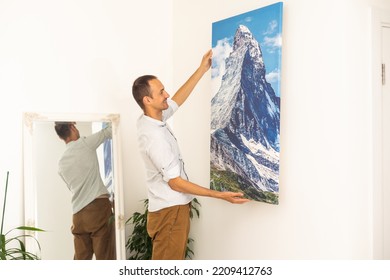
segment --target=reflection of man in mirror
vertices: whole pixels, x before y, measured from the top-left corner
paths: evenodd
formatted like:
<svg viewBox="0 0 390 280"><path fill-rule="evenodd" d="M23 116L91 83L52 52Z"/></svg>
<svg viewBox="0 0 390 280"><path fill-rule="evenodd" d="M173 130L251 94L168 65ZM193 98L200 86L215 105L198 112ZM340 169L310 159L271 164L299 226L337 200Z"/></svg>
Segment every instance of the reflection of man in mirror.
<svg viewBox="0 0 390 280"><path fill-rule="evenodd" d="M147 229L153 244L152 259L184 259L190 225L190 203L195 195L205 196L222 199L232 203L244 203L250 200L243 198L243 193L229 192L221 192L202 187L189 181L185 171L183 162L176 139L166 122L185 101L201 78L210 68L212 54L211 50L203 56L201 64L193 74L175 94L171 99L160 81L153 75L142 76L134 81L132 90L134 98L144 113L137 121L138 137L140 149L146 166L149 206L149 211L147 219Z"/></svg>
<svg viewBox="0 0 390 280"><path fill-rule="evenodd" d="M81 137L75 122L55 122L55 129L57 134L66 144L66 149L59 161L59 174L66 184L72 194L72 200L73 222L71 231L74 237L74 242L75 252L74 259L92 259L94 253L96 259L103 260L116 259L115 246L115 223L110 219L113 213L108 191L101 178L96 150L106 140L112 138L112 132L111 125L109 125L98 132L86 137Z"/></svg>

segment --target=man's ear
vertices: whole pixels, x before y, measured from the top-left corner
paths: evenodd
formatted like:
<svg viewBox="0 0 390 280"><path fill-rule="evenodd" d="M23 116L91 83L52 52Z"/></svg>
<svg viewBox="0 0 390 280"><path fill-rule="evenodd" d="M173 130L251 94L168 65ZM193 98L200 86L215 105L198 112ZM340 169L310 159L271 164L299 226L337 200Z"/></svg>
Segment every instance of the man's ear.
<svg viewBox="0 0 390 280"><path fill-rule="evenodd" d="M145 105L150 104L151 100L150 102L150 97L148 96L144 96L143 99L143 104Z"/></svg>
<svg viewBox="0 0 390 280"><path fill-rule="evenodd" d="M74 136L77 132L77 131L76 127L72 124L70 127L71 133L72 134L68 137L72 137L73 134Z"/></svg>

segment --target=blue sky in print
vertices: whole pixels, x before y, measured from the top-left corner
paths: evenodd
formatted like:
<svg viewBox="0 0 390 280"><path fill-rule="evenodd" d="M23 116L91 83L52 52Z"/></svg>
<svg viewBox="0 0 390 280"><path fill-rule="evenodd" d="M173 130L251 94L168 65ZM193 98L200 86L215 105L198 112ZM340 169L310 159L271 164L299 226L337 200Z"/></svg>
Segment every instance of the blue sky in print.
<svg viewBox="0 0 390 280"><path fill-rule="evenodd" d="M281 49L282 45L282 11L283 3L281 2L258 9L212 23L212 37L213 59L212 71L213 95L219 90L220 83L225 67L224 62L231 51L235 32L239 25L245 25L250 30L254 37L259 43L261 48L266 69L266 79L272 86L277 96L280 96Z"/></svg>

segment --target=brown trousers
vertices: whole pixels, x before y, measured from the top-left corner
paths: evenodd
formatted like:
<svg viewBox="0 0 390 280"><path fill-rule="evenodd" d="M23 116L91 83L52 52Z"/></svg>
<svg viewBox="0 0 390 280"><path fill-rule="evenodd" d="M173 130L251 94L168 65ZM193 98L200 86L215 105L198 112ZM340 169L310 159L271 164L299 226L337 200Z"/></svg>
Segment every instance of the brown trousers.
<svg viewBox="0 0 390 280"><path fill-rule="evenodd" d="M111 204L108 198L100 198L96 199L86 206L80 211L73 215L73 224L71 230L74 237L74 245L75 251L74 260L91 260L94 253L97 260L111 260L116 259L115 242L115 221L108 221L112 214Z"/></svg>
<svg viewBox="0 0 390 280"><path fill-rule="evenodd" d="M152 256L152 260L180 260L184 259L187 245L187 241L190 228L190 219L189 215L190 211L189 203L185 205L181 205L169 207L155 212L148 212L147 227L148 233L152 240L153 247Z"/></svg>

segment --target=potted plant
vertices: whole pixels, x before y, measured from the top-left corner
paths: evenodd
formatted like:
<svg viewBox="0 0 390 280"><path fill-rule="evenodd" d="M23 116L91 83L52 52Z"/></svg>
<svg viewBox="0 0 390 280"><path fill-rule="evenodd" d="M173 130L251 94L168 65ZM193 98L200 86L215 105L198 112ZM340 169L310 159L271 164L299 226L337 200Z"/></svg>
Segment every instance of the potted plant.
<svg viewBox="0 0 390 280"><path fill-rule="evenodd" d="M7 196L8 184L9 172L7 172L4 201L3 202L2 216L0 232L0 260L37 260L41 258L38 255L27 251L25 245L25 238L31 238L35 240L40 251L40 246L38 240L32 235L24 233L24 231L31 231L35 232L44 230L37 228L33 227L21 226L14 228L3 234L3 229L5 217L6 201ZM23 231L23 233L14 235L13 233L17 231Z"/></svg>
<svg viewBox="0 0 390 280"><path fill-rule="evenodd" d="M129 260L150 260L152 255L152 242L147 232L147 227L148 203L148 199L144 199L143 202L144 210L142 213L138 212L134 212L132 216L126 221L126 224L131 224L134 226L132 234L129 237L126 243L126 248L130 254ZM198 200L194 198L191 204L190 218L192 219L195 214L199 219L199 208L200 204ZM191 259L194 254L192 248L193 238L188 238L185 259Z"/></svg>

